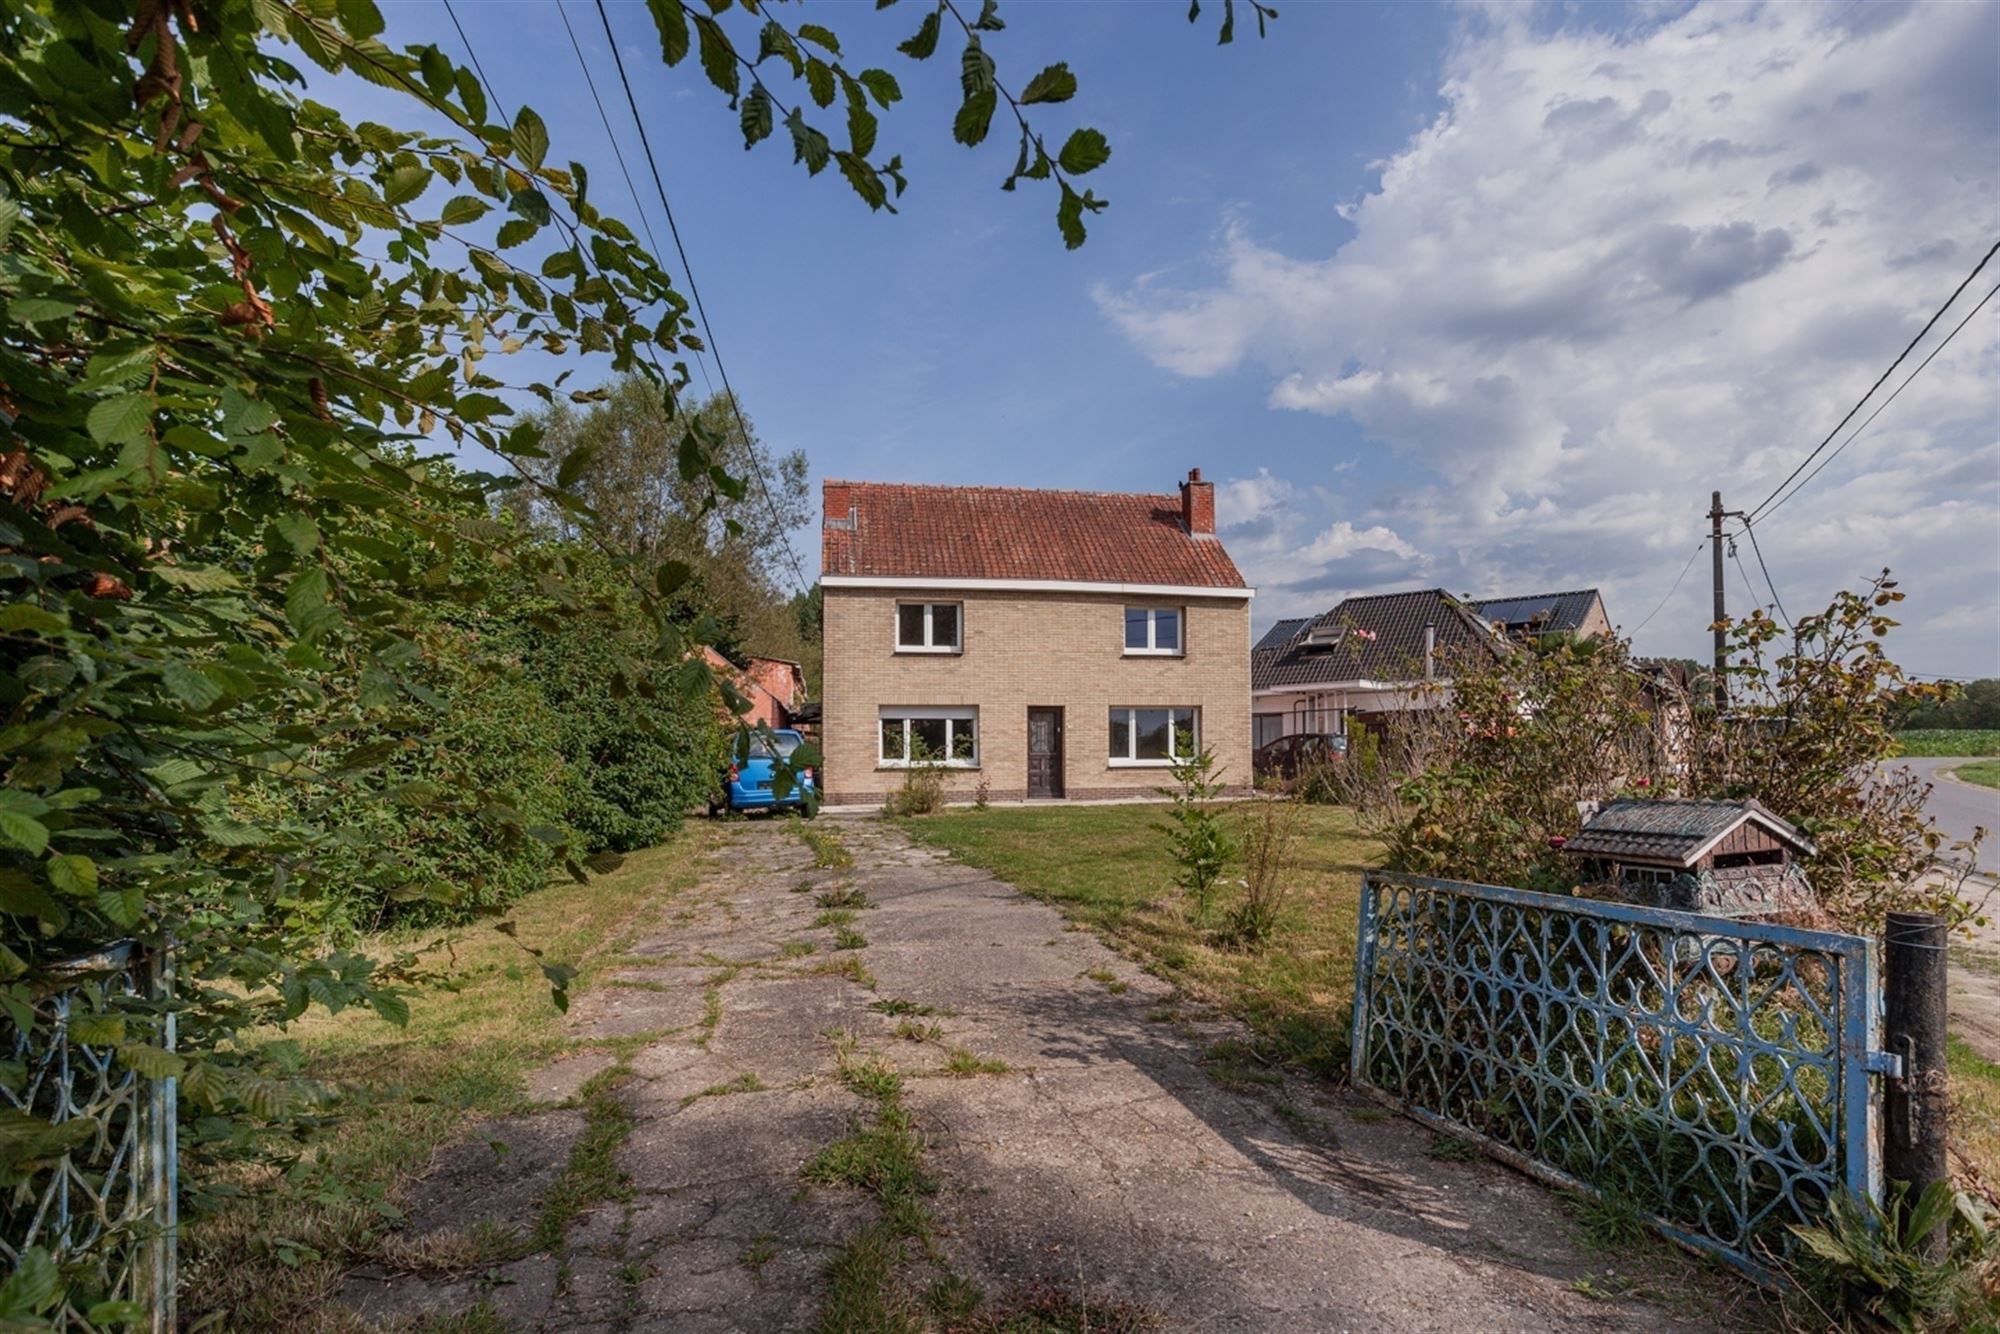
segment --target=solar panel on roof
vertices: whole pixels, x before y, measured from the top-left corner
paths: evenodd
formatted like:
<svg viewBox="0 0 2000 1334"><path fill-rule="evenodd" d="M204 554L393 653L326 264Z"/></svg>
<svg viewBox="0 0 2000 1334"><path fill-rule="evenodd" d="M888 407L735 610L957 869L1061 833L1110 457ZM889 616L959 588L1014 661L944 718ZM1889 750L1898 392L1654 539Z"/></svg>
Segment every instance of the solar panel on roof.
<svg viewBox="0 0 2000 1334"><path fill-rule="evenodd" d="M1479 604L1479 613L1484 619L1501 621L1510 624L1519 624L1552 617L1561 600L1553 597L1509 599Z"/></svg>

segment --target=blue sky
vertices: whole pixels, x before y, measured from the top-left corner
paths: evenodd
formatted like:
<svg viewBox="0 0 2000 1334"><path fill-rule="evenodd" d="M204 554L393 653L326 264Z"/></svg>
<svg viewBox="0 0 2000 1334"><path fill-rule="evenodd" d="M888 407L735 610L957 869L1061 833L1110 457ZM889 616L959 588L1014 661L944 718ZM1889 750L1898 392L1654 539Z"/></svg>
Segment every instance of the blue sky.
<svg viewBox="0 0 2000 1334"><path fill-rule="evenodd" d="M1225 538L1259 590L1256 621L1325 607L1347 593L1436 585L1479 595L1599 585L1616 620L1649 652L1702 654L1707 623L1705 558L1659 606L1696 543L1712 488L1734 508L1759 500L1840 417L2000 233L1999 10L1987 5L1604 6L1286 5L1268 40L1215 46L1216 3L1191 27L1181 3L1005 3L990 48L1015 87L1048 61L1067 59L1082 87L1045 121L1054 138L1085 122L1109 135L1115 155L1089 182L1112 202L1080 252L1063 251L1047 190L997 191L1013 148L953 144L957 46L920 65L893 52L923 13L908 1L881 14L866 4L810 4L785 15L830 22L848 48L897 73L907 99L886 118L879 153L901 152L912 180L898 216L871 213L831 174L809 180L777 139L746 153L731 112L692 62L668 71L641 4L610 10L729 374L767 442L808 453L815 476L1163 491L1194 465L1221 482ZM1911 593L1896 655L1919 672L2000 675L2000 354L1991 304L1852 448L1758 528L1777 588L1795 613L1888 563ZM503 105L532 104L549 123L554 158L583 161L600 207L636 215L553 0L459 0L458 13ZM663 227L593 5L568 9L657 232ZM389 40L463 50L441 3L385 3ZM317 94L408 123L377 91L340 80ZM1944 328L2000 277L1991 266ZM810 576L817 533L796 543ZM1732 564L1731 600L1750 596Z"/></svg>

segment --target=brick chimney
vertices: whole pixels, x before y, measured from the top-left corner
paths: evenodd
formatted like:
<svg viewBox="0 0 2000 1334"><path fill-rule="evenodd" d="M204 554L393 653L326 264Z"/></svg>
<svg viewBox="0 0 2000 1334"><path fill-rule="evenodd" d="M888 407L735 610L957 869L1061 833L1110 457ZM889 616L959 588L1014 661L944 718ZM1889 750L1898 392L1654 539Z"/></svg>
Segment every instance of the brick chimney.
<svg viewBox="0 0 2000 1334"><path fill-rule="evenodd" d="M846 481L826 480L822 483L823 497L823 522L829 526L849 528L853 527L854 485Z"/></svg>
<svg viewBox="0 0 2000 1334"><path fill-rule="evenodd" d="M1215 484L1203 480L1200 469L1194 467L1180 486L1184 524L1191 535L1213 535L1215 531Z"/></svg>

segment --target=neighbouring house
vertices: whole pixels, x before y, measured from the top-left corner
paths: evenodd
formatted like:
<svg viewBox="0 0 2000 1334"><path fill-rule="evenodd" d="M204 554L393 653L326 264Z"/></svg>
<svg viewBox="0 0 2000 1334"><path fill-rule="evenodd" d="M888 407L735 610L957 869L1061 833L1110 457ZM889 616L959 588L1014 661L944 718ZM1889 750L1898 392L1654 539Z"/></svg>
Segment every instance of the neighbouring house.
<svg viewBox="0 0 2000 1334"><path fill-rule="evenodd" d="M1249 588L1215 534L1215 489L1196 469L1174 494L1117 494L1011 488L826 481L823 486L822 588L824 593L823 792L829 804L879 804L902 785L907 768L928 758L942 765L950 799L1104 798L1149 796L1164 783L1176 750L1210 748L1227 785L1250 785Z"/></svg>
<svg viewBox="0 0 2000 1334"><path fill-rule="evenodd" d="M748 657L744 666L738 667L712 648L704 647L703 654L709 666L717 673L727 675L752 706L742 719L753 727L763 724L775 729L796 727L800 710L806 706L805 671L800 663L785 659L757 656Z"/></svg>
<svg viewBox="0 0 2000 1334"><path fill-rule="evenodd" d="M1321 616L1280 621L1257 642L1251 653L1253 746L1260 747L1284 736L1306 733L1346 735L1353 726L1379 726L1390 715L1433 705L1454 661L1466 654L1499 656L1513 650L1513 642L1441 588L1350 598Z"/></svg>
<svg viewBox="0 0 2000 1334"><path fill-rule="evenodd" d="M1564 841L1562 851L1577 861L1583 888L1655 906L1727 916L1779 914L1810 908L1814 900L1797 858L1815 855L1815 844L1797 828L1755 800L1726 801L1680 798L1626 799L1581 804L1581 831Z"/></svg>
<svg viewBox="0 0 2000 1334"><path fill-rule="evenodd" d="M1567 634L1582 638L1610 635L1612 628L1601 596L1596 588L1563 592L1503 597L1473 601L1467 604L1472 613L1517 641L1526 641L1552 634Z"/></svg>

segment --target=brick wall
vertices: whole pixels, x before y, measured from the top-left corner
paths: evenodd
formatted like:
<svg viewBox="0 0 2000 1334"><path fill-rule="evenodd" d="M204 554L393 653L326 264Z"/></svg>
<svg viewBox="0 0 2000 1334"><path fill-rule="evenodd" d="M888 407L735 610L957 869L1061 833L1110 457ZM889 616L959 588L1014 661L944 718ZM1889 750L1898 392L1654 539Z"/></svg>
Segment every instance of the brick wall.
<svg viewBox="0 0 2000 1334"><path fill-rule="evenodd" d="M1018 800L1026 794L1028 708L1064 708L1064 779L1069 799L1148 794L1170 779L1161 767L1113 768L1107 754L1111 707L1197 706L1203 744L1214 750L1225 783L1250 785L1249 599L1145 598L1095 594L889 591L831 587L824 590L823 789L830 804L878 803L902 783L902 770L878 768L880 707L978 707L980 769L947 771L947 788L952 799L970 799L983 776L992 800ZM956 601L963 605L962 654L896 653L896 606L901 601ZM1123 656L1125 606L1181 607L1185 613L1185 654L1179 657Z"/></svg>

